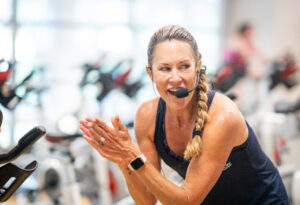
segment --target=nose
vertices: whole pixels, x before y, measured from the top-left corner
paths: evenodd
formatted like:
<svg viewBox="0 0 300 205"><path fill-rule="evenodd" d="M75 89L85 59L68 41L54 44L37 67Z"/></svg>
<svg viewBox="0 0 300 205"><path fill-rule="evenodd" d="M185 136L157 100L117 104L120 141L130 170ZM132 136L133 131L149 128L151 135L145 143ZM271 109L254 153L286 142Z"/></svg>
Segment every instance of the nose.
<svg viewBox="0 0 300 205"><path fill-rule="evenodd" d="M171 73L169 74L171 74L170 79L171 82L176 83L181 82L182 79L181 74L177 69L173 69Z"/></svg>

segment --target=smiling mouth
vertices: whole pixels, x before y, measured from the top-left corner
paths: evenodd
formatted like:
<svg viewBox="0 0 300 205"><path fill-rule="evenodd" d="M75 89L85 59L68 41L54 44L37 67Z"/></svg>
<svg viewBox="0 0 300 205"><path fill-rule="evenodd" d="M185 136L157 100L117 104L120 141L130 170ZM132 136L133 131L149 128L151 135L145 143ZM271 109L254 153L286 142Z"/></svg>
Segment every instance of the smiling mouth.
<svg viewBox="0 0 300 205"><path fill-rule="evenodd" d="M179 91L179 88L177 89L168 90L168 94L169 93L174 96L176 96L176 94L175 94L178 89Z"/></svg>

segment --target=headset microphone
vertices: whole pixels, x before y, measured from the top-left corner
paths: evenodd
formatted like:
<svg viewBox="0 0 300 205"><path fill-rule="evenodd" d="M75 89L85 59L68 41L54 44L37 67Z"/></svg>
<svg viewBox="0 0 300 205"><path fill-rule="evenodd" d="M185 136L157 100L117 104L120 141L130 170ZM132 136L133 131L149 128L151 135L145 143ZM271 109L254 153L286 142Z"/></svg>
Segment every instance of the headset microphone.
<svg viewBox="0 0 300 205"><path fill-rule="evenodd" d="M200 73L198 70L197 75L197 79L195 87L189 90L186 88L181 88L175 91L174 93L177 98L183 98L188 96L190 92L191 92L196 89L199 83Z"/></svg>

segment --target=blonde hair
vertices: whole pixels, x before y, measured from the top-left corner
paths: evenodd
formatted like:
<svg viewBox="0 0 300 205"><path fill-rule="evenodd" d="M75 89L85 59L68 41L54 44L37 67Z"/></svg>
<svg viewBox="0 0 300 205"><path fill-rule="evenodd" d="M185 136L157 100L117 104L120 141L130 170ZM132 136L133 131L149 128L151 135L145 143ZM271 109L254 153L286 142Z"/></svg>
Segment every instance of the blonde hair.
<svg viewBox="0 0 300 205"><path fill-rule="evenodd" d="M182 27L175 25L169 25L161 28L154 33L151 38L149 43L147 52L148 56L148 64L151 69L154 50L156 45L167 40L171 41L172 40L176 40L183 41L189 44L192 48L194 55L196 63L201 59L201 55L198 48L196 41L189 31ZM197 133L199 133L202 131L206 122L209 118L207 111L208 111L207 104L209 88L208 84L206 79L205 70L201 69L200 72L200 78L198 86L195 92L196 96L197 106L197 115L195 125ZM188 144L185 150L184 155L184 159L189 159L201 153L201 136L198 134L196 134L192 140Z"/></svg>
<svg viewBox="0 0 300 205"><path fill-rule="evenodd" d="M200 81L196 90L197 110L196 109L197 114L196 121L195 120L196 133L200 133L203 129L206 122L209 119L208 110L207 104L208 98L209 87L206 79L205 70L201 70L200 73ZM202 142L200 134L196 134L193 139L189 142L184 152L184 157L185 159L189 159L201 153L201 142Z"/></svg>

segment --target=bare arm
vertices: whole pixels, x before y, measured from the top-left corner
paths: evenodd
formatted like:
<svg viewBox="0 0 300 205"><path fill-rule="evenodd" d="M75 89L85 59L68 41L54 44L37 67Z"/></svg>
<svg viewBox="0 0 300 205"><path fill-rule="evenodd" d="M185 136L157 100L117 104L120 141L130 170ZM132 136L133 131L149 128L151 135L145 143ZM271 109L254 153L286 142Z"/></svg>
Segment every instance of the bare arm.
<svg viewBox="0 0 300 205"><path fill-rule="evenodd" d="M149 104L144 105L139 109L136 117L135 128L135 132L138 143L140 148L142 152L146 156L148 163L150 163L157 172L160 172L161 167L160 166L158 154L155 147L153 140L154 129L155 117L152 112L152 110L148 107L153 105ZM155 204L157 200L136 174L134 171L130 175L125 167L120 167L125 176L127 185L130 193L133 198L137 204Z"/></svg>

